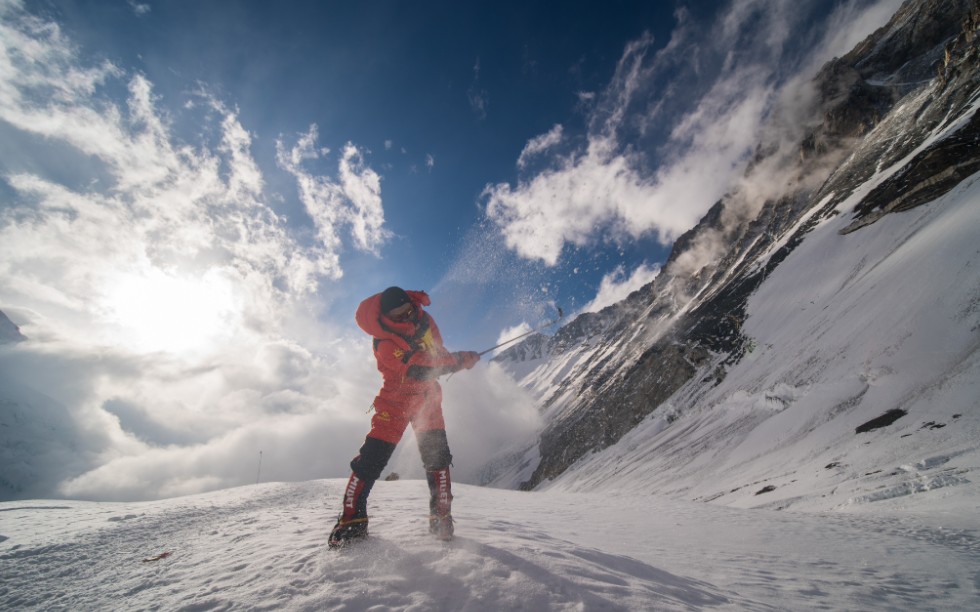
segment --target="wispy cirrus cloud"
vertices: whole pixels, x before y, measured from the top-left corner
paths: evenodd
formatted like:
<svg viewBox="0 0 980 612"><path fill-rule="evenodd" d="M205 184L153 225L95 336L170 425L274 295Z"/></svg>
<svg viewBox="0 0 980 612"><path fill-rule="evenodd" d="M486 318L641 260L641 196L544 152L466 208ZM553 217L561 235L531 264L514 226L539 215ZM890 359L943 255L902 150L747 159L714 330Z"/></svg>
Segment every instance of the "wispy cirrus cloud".
<svg viewBox="0 0 980 612"><path fill-rule="evenodd" d="M355 245L359 249L377 254L379 249L392 234L384 227L384 214L381 195L381 180L379 175L365 164L361 151L350 142L343 147L338 165L336 179L311 173L304 168L304 162L319 159L330 152L318 146L319 131L317 125L312 125L308 131L300 136L295 144L288 149L281 137L276 144L278 165L296 178L300 199L313 221L323 248L322 255L330 260L327 273L335 279L343 275L339 262L339 254L343 246L342 230L349 229Z"/></svg>

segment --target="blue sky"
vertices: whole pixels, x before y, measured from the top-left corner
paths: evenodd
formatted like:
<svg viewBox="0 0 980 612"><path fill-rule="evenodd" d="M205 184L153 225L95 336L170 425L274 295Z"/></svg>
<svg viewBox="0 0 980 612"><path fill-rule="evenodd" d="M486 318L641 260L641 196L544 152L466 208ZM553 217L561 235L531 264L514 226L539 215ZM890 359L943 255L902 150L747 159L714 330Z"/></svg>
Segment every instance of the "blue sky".
<svg viewBox="0 0 980 612"><path fill-rule="evenodd" d="M171 143L216 151L221 134L216 115L231 113L248 136L247 150L263 180L260 197L301 244L310 245L311 215L297 190L297 176L277 163L277 145L288 149L315 128L315 158L307 157L295 170L335 183L345 146L352 146L359 169L377 179L376 237L367 244L352 244L344 220L333 220L335 272L320 282L322 316L340 321L365 296L392 283L432 291L453 336L476 347L486 344L506 328L547 319L556 303L575 313L594 300L601 284L624 283L639 269L636 284L651 278L676 235L692 226L738 174L752 146L753 116L743 117L745 133L723 135L725 151L715 165L681 167L686 176L658 182L658 173L684 161L698 135L670 136L680 122L710 96L727 61L729 72L779 57L787 68L770 67L757 78L753 114L763 114L775 87L801 64L798 56L820 39L822 23L807 21L808 14L825 17L829 3L801 4L797 16L763 2L745 3L725 43L744 43L743 59L708 39L721 16L738 12L719 2L664 2L562 3L508 3L178 2L48 2L27 2L26 11L57 24L82 66L110 62L118 72L100 81L94 97L124 99L126 82L136 76L146 80L155 112L164 119ZM573 206L546 208L527 198L564 198L587 191L597 165L614 174L601 189L625 190L596 207L587 193ZM535 195L521 187L597 144L612 150L572 166L561 185L542 184ZM529 144L557 130L562 141L535 155L521 155ZM657 212L636 211L659 190L671 201L648 206ZM766 28L768 19L787 30L768 33L748 30L751 20ZM481 271L479 283L446 281L473 276L474 265ZM748 103L720 92L722 106ZM91 180L91 168L83 167L75 180ZM561 217L582 217L582 224L561 224ZM542 225L557 224L529 232L519 224ZM803 45L784 37L803 33ZM499 242L510 229L512 241Z"/></svg>
<svg viewBox="0 0 980 612"><path fill-rule="evenodd" d="M171 123L171 140L212 149L219 134L200 95L214 96L251 136L249 151L264 177L263 199L276 213L288 216L288 228L302 241L311 224L292 175L276 165L276 141L290 146L316 125L318 146L330 152L304 163L304 172L335 179L339 157L348 142L356 148L365 169L378 175L386 239L375 242L369 253L352 245L340 226L338 256L344 280L322 283L324 316L339 320L350 314L359 299L392 283L433 291L451 336L475 346L488 345L504 328L547 318L556 302L573 312L594 298L604 275L618 271L621 277L665 259L668 250L653 228L642 237L591 235L584 249L565 248L560 261L544 263L488 241L499 240L499 227L486 219L486 186L518 180L517 161L529 141L561 125L569 147L580 146L604 88L610 83L627 43L646 34L662 45L678 23L673 3L570 3L558 12L550 3L383 3L293 2L282 5L247 2L217 3L180 2L144 3L117 2L28 2L27 10L57 23L76 48L80 63L110 61L123 73L100 84L107 95L137 74L150 83L158 112ZM500 268L476 286L441 283L450 269L476 250ZM686 4L690 13L710 15L713 8ZM705 203L676 205L704 209Z"/></svg>
<svg viewBox="0 0 980 612"><path fill-rule="evenodd" d="M367 343L352 322L358 301L393 284L430 291L435 315L451 348L480 350L553 317L557 305L570 314L607 306L655 277L673 242L739 181L754 146L805 116L813 95L806 84L824 62L847 51L897 10L897 0L697 2L253 2L0 0L0 306L33 341L2 357L23 370L24 381L70 407L91 443L90 469L107 448L138 463L161 444L194 445L202 452L255 442L257 428L296 427L284 413L319 424L346 422L355 438L363 424L347 406L369 404L377 383ZM72 490L96 497L117 474L108 468ZM486 397L521 405L499 380L485 379ZM491 426L503 436L524 416ZM202 418L206 405L223 407Z"/></svg>
<svg viewBox="0 0 980 612"><path fill-rule="evenodd" d="M337 156L347 142L356 146L368 168L380 175L385 228L392 234L372 255L345 248L340 255L345 280L337 286L344 298L330 304L330 316L339 316L366 293L393 283L432 290L475 238L469 230L481 222L482 191L488 184L515 180L517 159L528 141L561 123L572 138L585 129L590 109L580 98L600 91L610 80L626 43L650 30L656 38L668 38L676 21L671 3L574 4L558 12L549 3L397 3L298 2L285 4L180 2L152 4L51 2L35 4L37 13L52 16L92 61L107 59L129 73L143 74L152 84L160 106L174 114L175 137L195 144L203 127L197 115L181 108L190 93L201 87L237 111L238 120L252 135L251 151L267 182L266 192L283 197L274 209L290 217L290 227L300 231L309 223L290 176L276 169L275 144L278 138L290 144L316 124L319 144L331 152L307 166L310 172L328 176L336 171ZM546 269L527 270L515 263L515 269L533 289L549 286L551 294L535 296L583 305L593 297L603 275L621 264L632 270L639 263L663 260L665 249L654 241L610 250L599 242L578 262L568 255L562 265L574 264L581 272L571 277ZM493 307L502 324L519 324L522 311L501 311L498 302ZM510 295L509 300L535 297Z"/></svg>

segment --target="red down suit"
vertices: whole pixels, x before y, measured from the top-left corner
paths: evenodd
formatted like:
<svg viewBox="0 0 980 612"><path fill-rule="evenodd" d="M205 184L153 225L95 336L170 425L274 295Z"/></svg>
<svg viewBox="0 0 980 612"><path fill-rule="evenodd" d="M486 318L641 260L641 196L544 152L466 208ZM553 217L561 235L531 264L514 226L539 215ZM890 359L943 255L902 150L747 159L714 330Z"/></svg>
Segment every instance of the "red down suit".
<svg viewBox="0 0 980 612"><path fill-rule="evenodd" d="M408 321L396 322L384 316L381 307L381 294L376 294L362 301L354 315L358 326L372 337L377 366L383 378L383 385L374 401L375 412L369 437L395 444L399 442L408 424L412 424L416 434L436 430L446 430L441 407L442 391L436 377L460 369L460 357L446 349L436 322L423 308L431 303L427 293L420 291L406 291L414 307L414 314Z"/></svg>

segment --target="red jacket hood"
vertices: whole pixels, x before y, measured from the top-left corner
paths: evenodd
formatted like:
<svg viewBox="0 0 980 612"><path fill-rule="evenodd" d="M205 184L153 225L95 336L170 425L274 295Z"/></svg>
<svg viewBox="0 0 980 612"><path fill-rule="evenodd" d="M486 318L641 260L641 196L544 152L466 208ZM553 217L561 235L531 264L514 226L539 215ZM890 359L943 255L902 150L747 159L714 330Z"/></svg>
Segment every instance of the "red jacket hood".
<svg viewBox="0 0 980 612"><path fill-rule="evenodd" d="M374 338L391 341L407 352L412 349L403 337L384 328L381 322L382 313L381 308L381 293L378 293L362 301L358 307L355 315L355 319L359 327ZM423 291L405 290L407 294L415 307L419 308L432 304L429 296Z"/></svg>

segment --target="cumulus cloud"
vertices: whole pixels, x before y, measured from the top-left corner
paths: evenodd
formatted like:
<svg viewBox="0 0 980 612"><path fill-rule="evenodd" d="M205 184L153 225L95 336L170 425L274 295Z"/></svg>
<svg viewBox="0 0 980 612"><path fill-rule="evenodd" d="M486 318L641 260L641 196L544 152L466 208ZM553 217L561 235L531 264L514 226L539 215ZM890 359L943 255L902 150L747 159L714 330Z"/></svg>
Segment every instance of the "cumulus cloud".
<svg viewBox="0 0 980 612"><path fill-rule="evenodd" d="M666 246L691 227L724 195L738 188L749 160L774 113L802 113L811 101L804 85L830 53L842 54L897 9L895 0L845 2L820 29L811 18L820 5L815 1L791 4L775 0L734 2L710 24L696 23L684 8L676 12L677 23L670 40L658 48L649 34L627 44L609 86L587 98L592 109L586 145L571 152L554 150L544 170L511 183L489 184L483 192L487 216L499 227L508 247L523 257L556 266L566 245L581 246L603 240L619 240L655 236ZM532 155L544 155L562 134L555 129L531 139L517 161L522 169Z"/></svg>

